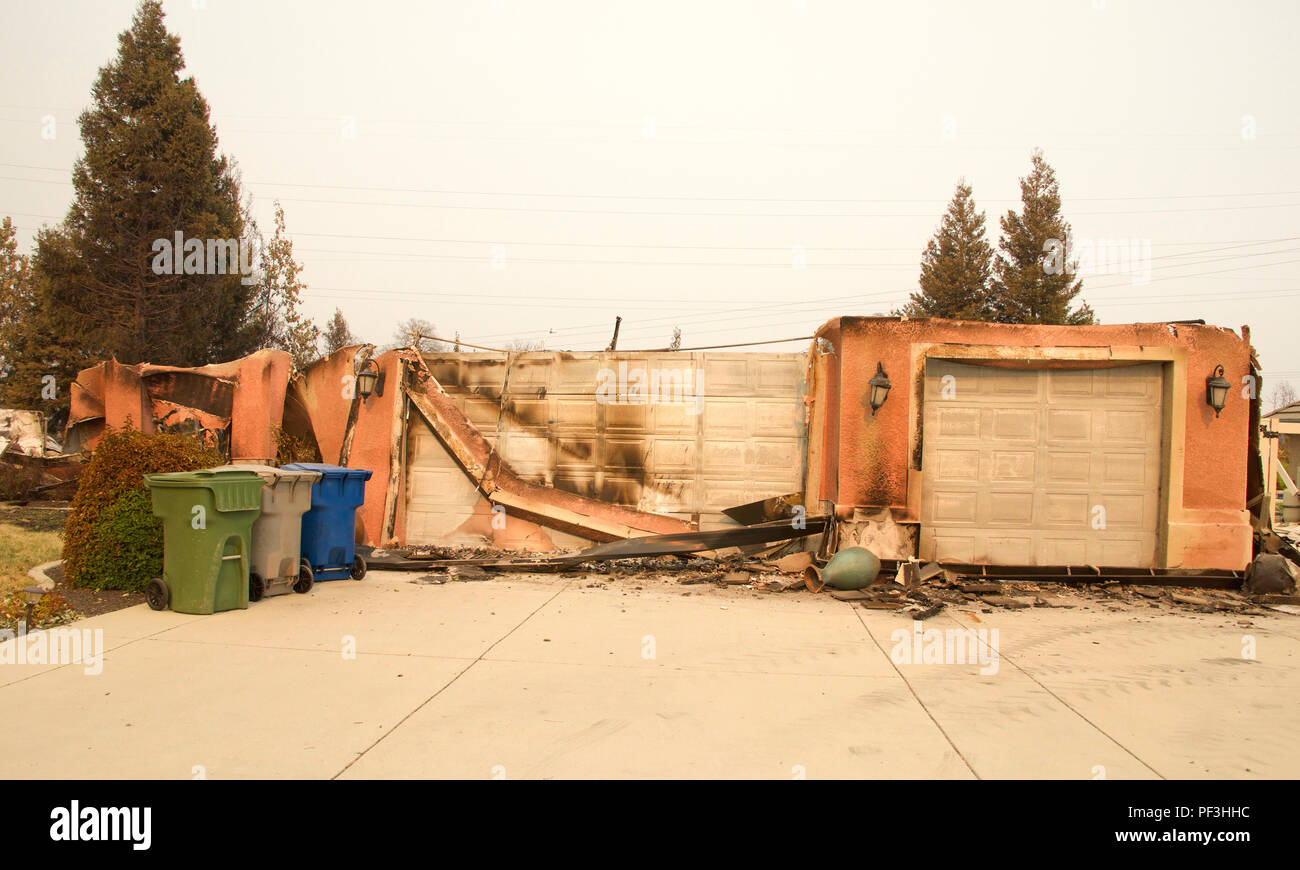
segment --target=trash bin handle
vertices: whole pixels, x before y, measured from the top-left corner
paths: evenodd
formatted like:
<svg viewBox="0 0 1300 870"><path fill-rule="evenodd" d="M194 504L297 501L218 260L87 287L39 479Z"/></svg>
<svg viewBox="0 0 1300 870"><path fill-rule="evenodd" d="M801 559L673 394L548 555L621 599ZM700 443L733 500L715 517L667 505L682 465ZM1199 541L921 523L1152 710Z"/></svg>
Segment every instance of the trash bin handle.
<svg viewBox="0 0 1300 870"><path fill-rule="evenodd" d="M247 559L248 555L243 536L236 534L232 534L223 539L220 546L220 551L224 551L227 543L233 539L237 542L239 553L230 555L221 555L218 560L222 562L237 559L241 562L241 572L246 574L248 572Z"/></svg>

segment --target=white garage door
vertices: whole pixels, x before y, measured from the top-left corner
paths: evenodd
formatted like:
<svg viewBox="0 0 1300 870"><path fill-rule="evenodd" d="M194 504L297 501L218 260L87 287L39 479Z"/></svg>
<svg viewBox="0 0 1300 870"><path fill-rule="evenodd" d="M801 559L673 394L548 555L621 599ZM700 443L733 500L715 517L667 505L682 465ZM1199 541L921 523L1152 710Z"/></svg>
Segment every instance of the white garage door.
<svg viewBox="0 0 1300 870"><path fill-rule="evenodd" d="M806 357L801 354L733 353L526 353L509 362L505 354L443 352L424 356L431 372L464 414L522 478L530 482L632 508L699 522L704 530L734 524L721 513L724 508L802 490L807 435L803 424ZM419 415L412 412L409 431L406 544L483 544L484 530L490 532L491 508ZM618 398L638 372L652 384L688 386L686 401L629 401ZM614 388L601 396L602 383Z"/></svg>
<svg viewBox="0 0 1300 870"><path fill-rule="evenodd" d="M1101 369L1014 370L933 360L927 363L924 403L921 556L946 562L1009 565L1149 567L1154 564L1159 506L1161 435L1161 366L1150 364Z"/></svg>

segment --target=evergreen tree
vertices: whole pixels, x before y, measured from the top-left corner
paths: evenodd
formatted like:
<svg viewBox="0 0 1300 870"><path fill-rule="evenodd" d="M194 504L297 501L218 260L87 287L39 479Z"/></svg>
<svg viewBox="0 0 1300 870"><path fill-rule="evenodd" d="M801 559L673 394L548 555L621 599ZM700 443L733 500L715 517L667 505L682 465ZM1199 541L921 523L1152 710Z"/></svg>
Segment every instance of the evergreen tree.
<svg viewBox="0 0 1300 870"><path fill-rule="evenodd" d="M275 227L272 239L263 249L260 261L261 279L260 297L269 309L271 322L271 346L287 351L293 356L295 367L301 370L318 358L319 330L311 320L302 313L302 294L307 285L301 280L302 266L294 259L292 240L286 235L284 212L280 203L275 201Z"/></svg>
<svg viewBox="0 0 1300 870"><path fill-rule="evenodd" d="M42 410L54 420L63 420L60 410L68 408L68 394L72 378L86 360L77 350L69 332L51 318L41 304L42 294L28 257L19 253L14 228L9 217L0 222L0 407Z"/></svg>
<svg viewBox="0 0 1300 870"><path fill-rule="evenodd" d="M20 324L20 315L25 315L31 300L31 274L29 257L19 253L15 230L10 217L6 216L0 223L0 377L6 376L12 369L13 342L18 338L17 331Z"/></svg>
<svg viewBox="0 0 1300 870"><path fill-rule="evenodd" d="M909 302L900 312L909 317L936 317L971 320L989 320L988 285L992 267L993 251L985 236L985 214L976 210L971 187L962 180L958 185L938 230L928 243L922 258L919 282L920 292L911 294Z"/></svg>
<svg viewBox="0 0 1300 870"><path fill-rule="evenodd" d="M114 355L119 361L195 365L235 358L250 350L250 338L243 324L253 290L251 275L241 275L238 251L208 240L240 240L245 228L238 175L231 161L217 154L217 135L209 120L209 107L191 78L181 78L184 63L178 38L166 30L159 0L141 0L129 29L119 35L117 58L100 69L92 90L92 104L78 119L85 152L73 169L74 200L61 227L40 231L33 263L46 316L68 334L81 356L94 360ZM163 256L181 233L182 243L174 258ZM164 269L170 258L172 275Z"/></svg>
<svg viewBox="0 0 1300 870"><path fill-rule="evenodd" d="M323 333L324 349L326 356L344 347L360 343L351 331L340 309L336 308Z"/></svg>
<svg viewBox="0 0 1300 870"><path fill-rule="evenodd" d="M1005 323L1091 324L1096 322L1095 313L1083 301L1074 310L1069 307L1082 290L1082 281L1073 277L1078 263L1070 260L1072 242L1070 225L1060 215L1060 193L1054 170L1046 163L1040 150L1033 153L1031 173L1020 181L1023 215L1010 210L1001 220L1000 252L995 262L990 298L994 321Z"/></svg>

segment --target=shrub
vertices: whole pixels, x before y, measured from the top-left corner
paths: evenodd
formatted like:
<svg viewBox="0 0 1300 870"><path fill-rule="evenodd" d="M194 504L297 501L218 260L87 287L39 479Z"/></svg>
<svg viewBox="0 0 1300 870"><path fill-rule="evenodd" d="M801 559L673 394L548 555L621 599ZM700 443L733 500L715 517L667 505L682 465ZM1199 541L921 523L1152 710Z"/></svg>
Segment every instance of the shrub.
<svg viewBox="0 0 1300 870"><path fill-rule="evenodd" d="M320 453L314 438L308 432L304 438L296 436L277 425L274 430L274 436L276 443L276 464L281 465L301 462L318 463L322 461Z"/></svg>
<svg viewBox="0 0 1300 870"><path fill-rule="evenodd" d="M225 461L220 453L191 436L178 434L146 434L128 429L106 433L99 443L80 480L65 529L63 558L65 575L70 585L98 589L142 590L149 580L161 574L162 525L152 514L151 498L143 481L144 474L187 471L219 465Z"/></svg>
<svg viewBox="0 0 1300 870"><path fill-rule="evenodd" d="M162 575L163 535L161 520L152 514L152 495L145 489L135 489L127 492L102 511L94 525L90 527L86 547L79 564L80 577L93 579L97 588L142 590L149 579Z"/></svg>
<svg viewBox="0 0 1300 870"><path fill-rule="evenodd" d="M33 609L31 623L27 628L32 631L54 627L74 621L78 616L76 612L61 595L51 592L42 597L40 601ZM19 624L25 619L26 613L25 597L21 588L12 588L0 594L0 630L17 632Z"/></svg>

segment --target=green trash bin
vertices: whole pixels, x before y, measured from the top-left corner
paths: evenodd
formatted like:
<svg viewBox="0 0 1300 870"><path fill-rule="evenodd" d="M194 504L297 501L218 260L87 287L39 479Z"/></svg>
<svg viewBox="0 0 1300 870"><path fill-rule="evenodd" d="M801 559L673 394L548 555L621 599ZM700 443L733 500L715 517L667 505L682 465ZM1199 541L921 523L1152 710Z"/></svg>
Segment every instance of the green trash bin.
<svg viewBox="0 0 1300 870"><path fill-rule="evenodd" d="M253 524L251 534L251 556L248 599L251 603L268 596L291 592L306 593L312 588L314 580L312 568L301 552L302 515L311 508L312 487L321 477L321 472L296 470L258 464L239 464L218 467L214 471L252 471L265 482L260 494L260 514Z"/></svg>
<svg viewBox="0 0 1300 870"><path fill-rule="evenodd" d="M252 526L259 515L263 479L252 471L209 469L189 472L145 475L145 482L151 491L154 514L162 519L164 530L164 575L148 583L145 594L150 607L156 610L170 609L181 613L204 614L247 607L251 549L250 542Z"/></svg>

